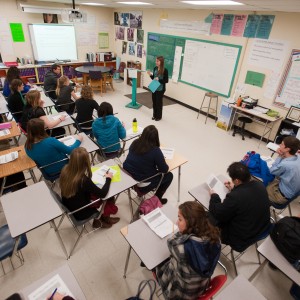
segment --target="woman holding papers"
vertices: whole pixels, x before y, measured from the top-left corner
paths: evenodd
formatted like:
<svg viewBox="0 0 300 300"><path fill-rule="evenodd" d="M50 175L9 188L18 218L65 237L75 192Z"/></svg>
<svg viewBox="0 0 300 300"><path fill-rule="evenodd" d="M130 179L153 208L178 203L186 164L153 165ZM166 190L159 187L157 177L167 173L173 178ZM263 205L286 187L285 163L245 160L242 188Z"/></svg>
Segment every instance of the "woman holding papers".
<svg viewBox="0 0 300 300"><path fill-rule="evenodd" d="M22 116L20 122L22 127L26 132L27 128L27 124L29 120L34 118L38 118L44 121L45 128L52 129L51 132L51 136L61 136L65 134L65 129L63 128L53 128L65 120L65 116L61 115L57 120L50 120L48 119L44 110L43 107L44 102L41 98L41 96L40 92L36 90L31 90L33 91L29 91L26 95L26 101L27 103L24 108ZM48 129L47 133L50 134L50 132Z"/></svg>
<svg viewBox="0 0 300 300"><path fill-rule="evenodd" d="M219 236L219 230L215 227L211 225L202 206L197 202L193 201L189 201L179 205L178 218L177 224L179 231L170 238L167 242L170 253L170 259L156 267L156 273L158 281L162 289L165 299L196 299L205 292L215 268L219 258L221 250L221 246Z"/></svg>
<svg viewBox="0 0 300 300"><path fill-rule="evenodd" d="M49 175L59 174L64 165L68 163L67 156L71 154L74 149L80 146L82 140L82 136L77 136L74 144L70 146L66 146L65 144L54 138L48 136L44 129L45 125L43 120L37 118L29 120L27 128L27 140L25 144L25 150L28 156L35 161L38 166L45 166L51 164L53 164L45 168L44 171Z"/></svg>
<svg viewBox="0 0 300 300"><path fill-rule="evenodd" d="M163 154L160 148L160 142L157 128L153 124L144 128L141 136L133 142L129 149L129 153L123 165L125 170L130 173L133 178L138 181L142 181L146 180L143 185L138 187L141 192L145 194L159 186L155 194L160 200L162 204L168 203L166 198L162 198L167 189L170 185L173 179L173 174L167 171L170 169L166 162ZM159 185L161 179L160 173L164 173L164 177Z"/></svg>
<svg viewBox="0 0 300 300"><path fill-rule="evenodd" d="M121 123L119 119L114 116L113 112L113 108L111 104L107 102L102 102L98 109L98 118L93 122L92 127L93 134L96 139L98 143L102 148L108 158L112 158L118 156L119 152L121 148L119 141L126 137L126 131L123 123Z"/></svg>
<svg viewBox="0 0 300 300"><path fill-rule="evenodd" d="M163 102L163 96L166 90L166 82L167 84L169 79L168 76L168 71L164 66L164 57L159 55L156 59L156 66L154 69L152 75L150 71L147 71L148 75L150 76L152 80L157 80L160 84L152 94L153 108L153 115L152 120L158 121L161 120L162 116Z"/></svg>
<svg viewBox="0 0 300 300"><path fill-rule="evenodd" d="M104 198L108 193L113 174L109 172L104 173L105 182L102 188L97 187L92 180L92 175L90 161L88 152L84 148L80 147L72 151L69 163L63 169L60 178L60 185L63 204L71 211L77 210L87 205L91 204L92 200L90 199L95 199ZM114 198L108 198L106 201L103 213L100 218L94 219L93 224L93 228L109 228L116 223L121 219L117 217L110 217L110 214L115 214L118 209L114 203ZM97 207L99 207L102 202L101 200L96 203L79 211L74 213L74 217L79 220L85 219L98 212Z"/></svg>

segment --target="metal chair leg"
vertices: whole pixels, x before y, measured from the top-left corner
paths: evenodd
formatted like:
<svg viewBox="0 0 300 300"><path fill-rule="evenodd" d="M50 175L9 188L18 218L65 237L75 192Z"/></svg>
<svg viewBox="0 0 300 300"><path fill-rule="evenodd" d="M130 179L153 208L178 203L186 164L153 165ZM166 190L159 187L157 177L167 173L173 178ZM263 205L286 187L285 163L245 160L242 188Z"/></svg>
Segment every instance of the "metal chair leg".
<svg viewBox="0 0 300 300"><path fill-rule="evenodd" d="M197 120L202 109L205 98L205 96L204 96L200 107L198 111Z"/></svg>
<svg viewBox="0 0 300 300"><path fill-rule="evenodd" d="M69 260L74 251L82 235L85 228L85 225L81 226L83 227L74 245L70 252L70 253L68 258Z"/></svg>
<svg viewBox="0 0 300 300"><path fill-rule="evenodd" d="M130 245L127 253L127 256L125 264L123 278L126 278L127 268L128 268L129 260L131 251L131 247Z"/></svg>
<svg viewBox="0 0 300 300"><path fill-rule="evenodd" d="M261 264L260 255L257 249L258 247L258 243L256 242L255 244L257 257L258 257L259 264Z"/></svg>
<svg viewBox="0 0 300 300"><path fill-rule="evenodd" d="M236 265L234 255L233 250L232 248L230 252L232 261L234 268L235 274L237 277L238 274Z"/></svg>

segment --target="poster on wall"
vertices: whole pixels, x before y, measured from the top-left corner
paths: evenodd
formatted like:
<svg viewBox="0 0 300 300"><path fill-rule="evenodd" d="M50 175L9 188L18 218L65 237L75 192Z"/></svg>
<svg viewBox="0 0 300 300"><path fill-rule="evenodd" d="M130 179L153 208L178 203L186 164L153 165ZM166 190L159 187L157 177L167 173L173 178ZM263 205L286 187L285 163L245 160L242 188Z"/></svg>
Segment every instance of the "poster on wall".
<svg viewBox="0 0 300 300"><path fill-rule="evenodd" d="M118 26L117 28L116 26L116 32L115 30L116 35L116 39L123 40L124 40L124 27L122 27Z"/></svg>
<svg viewBox="0 0 300 300"><path fill-rule="evenodd" d="M137 57L142 58L143 50L143 45L141 44L137 44Z"/></svg>
<svg viewBox="0 0 300 300"><path fill-rule="evenodd" d="M120 25L121 23L121 14L117 12L114 12L114 25Z"/></svg>
<svg viewBox="0 0 300 300"><path fill-rule="evenodd" d="M220 34L222 26L223 19L224 15L222 14L214 14L212 22L210 29L211 34Z"/></svg>
<svg viewBox="0 0 300 300"><path fill-rule="evenodd" d="M141 29L142 27L142 12L140 11L132 11L134 12L130 12L130 27L132 28L136 28Z"/></svg>
<svg viewBox="0 0 300 300"><path fill-rule="evenodd" d="M126 54L127 50L127 45L128 43L124 41L122 43L122 54Z"/></svg>
<svg viewBox="0 0 300 300"><path fill-rule="evenodd" d="M135 53L135 43L129 43L129 55L133 55L134 57Z"/></svg>
<svg viewBox="0 0 300 300"><path fill-rule="evenodd" d="M57 14L51 14L43 13L43 17L44 23L53 23L57 24L58 23L58 19Z"/></svg>
<svg viewBox="0 0 300 300"><path fill-rule="evenodd" d="M127 40L130 41L134 41L134 29L132 28L127 28Z"/></svg>
<svg viewBox="0 0 300 300"><path fill-rule="evenodd" d="M129 27L129 13L121 13L120 16L121 16L121 20L120 25L125 27Z"/></svg>
<svg viewBox="0 0 300 300"><path fill-rule="evenodd" d="M109 36L108 32L100 32L98 35L98 41L99 49L105 49L109 48Z"/></svg>
<svg viewBox="0 0 300 300"><path fill-rule="evenodd" d="M144 42L144 30L138 29L137 32L137 43L143 44Z"/></svg>

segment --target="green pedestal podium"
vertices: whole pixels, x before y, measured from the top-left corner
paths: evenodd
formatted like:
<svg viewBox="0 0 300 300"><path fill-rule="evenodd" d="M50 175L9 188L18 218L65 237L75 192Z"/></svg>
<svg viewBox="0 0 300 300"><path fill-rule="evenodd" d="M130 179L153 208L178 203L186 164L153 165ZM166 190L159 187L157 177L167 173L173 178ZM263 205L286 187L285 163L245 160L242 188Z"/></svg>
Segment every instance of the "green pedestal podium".
<svg viewBox="0 0 300 300"><path fill-rule="evenodd" d="M137 82L137 78L131 78L132 84L132 99L130 103L126 105L126 107L136 109L138 109L143 105L138 103L136 101Z"/></svg>

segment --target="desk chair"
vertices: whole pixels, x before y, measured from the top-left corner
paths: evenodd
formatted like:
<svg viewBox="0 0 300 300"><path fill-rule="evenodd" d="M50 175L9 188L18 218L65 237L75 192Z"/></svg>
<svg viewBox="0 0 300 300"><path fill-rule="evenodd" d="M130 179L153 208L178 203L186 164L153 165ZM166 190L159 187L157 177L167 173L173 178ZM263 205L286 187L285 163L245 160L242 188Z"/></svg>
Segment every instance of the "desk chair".
<svg viewBox="0 0 300 300"><path fill-rule="evenodd" d="M235 126L234 129L232 136L236 136L234 135L238 133L241 134L242 138L242 140L245 140L244 135L245 137L245 125L248 124L252 123L252 119L249 119L251 118L241 116L241 117L238 118L238 120L241 124L241 126ZM250 133L249 134L249 138L251 138L252 137Z"/></svg>
<svg viewBox="0 0 300 300"><path fill-rule="evenodd" d="M258 251L257 250L258 246L258 242L266 238L270 233L272 231L273 225L272 223L269 223L268 227L257 236L254 241L245 248L234 249L229 246L230 245L225 245L222 249L221 254L227 258L233 265L234 266L235 276L239 275L238 274L236 263L237 260L245 253L248 248L254 244L255 244L257 257L258 257L259 264L261 264L260 256ZM223 250L227 248L228 246L230 249L231 250L227 253L224 253ZM234 252L238 252L238 256L237 254L235 257Z"/></svg>
<svg viewBox="0 0 300 300"><path fill-rule="evenodd" d="M100 91L101 96L102 96L104 84L105 84L103 79L102 72L100 71L89 71L90 85L93 91L98 90Z"/></svg>
<svg viewBox="0 0 300 300"><path fill-rule="evenodd" d="M84 61L83 66L94 66L94 62L85 62Z"/></svg>
<svg viewBox="0 0 300 300"><path fill-rule="evenodd" d="M217 121L217 117L218 101L218 95L210 92L205 93L205 94L200 107L198 111L197 119L198 119L199 115L203 108L207 108L206 114L205 123L206 124L209 113L211 110L214 113L215 117L215 121ZM216 104L215 109L213 108L211 108L211 103L212 99L216 99ZM204 107L203 105L206 97L208 97L209 98L208 107Z"/></svg>
<svg viewBox="0 0 300 300"><path fill-rule="evenodd" d="M291 215L292 217L291 205L290 207L291 202L295 200L300 194L300 193L298 194L292 198L288 199L287 197L287 202L282 204L275 203L271 201L270 200L270 205L271 211L273 214L275 222L277 222L278 216L288 207L290 217ZM280 211L276 213L276 210Z"/></svg>
<svg viewBox="0 0 300 300"><path fill-rule="evenodd" d="M83 84L83 77L78 77L78 74L74 68L75 67L69 66L69 73L71 77L70 80L71 80L77 84Z"/></svg>
<svg viewBox="0 0 300 300"><path fill-rule="evenodd" d="M114 92L113 81L114 73L114 69L115 68L111 67L109 73L105 74L104 76L105 80L105 84L106 86L109 85ZM106 92L106 88L105 86L105 90Z"/></svg>
<svg viewBox="0 0 300 300"><path fill-rule="evenodd" d="M3 260L9 257L13 270L14 266L11 258L14 252L14 248L15 246L16 240L12 238L9 229L8 225L6 224L0 228L0 259L2 268L4 275L6 274L3 266L2 261ZM22 249L27 245L28 241L26 235L27 234L22 234L18 242L16 255L20 261L21 265L25 264L24 263L24 259L21 250Z"/></svg>
<svg viewBox="0 0 300 300"><path fill-rule="evenodd" d="M51 191L53 195L55 200L64 212L64 214L61 219L57 227L58 229L62 223L66 215L74 229L78 235L78 237L75 242L75 243L71 249L69 254L68 259L70 258L79 242L79 241L83 235L83 232L86 231L89 233L86 229L86 224L95 219L95 218L99 219L102 214L106 203L106 201L103 201L100 211L96 212L89 217L83 220L78 220L74 217L74 213L75 213L94 204L94 202L99 200L101 199L98 199L85 206L81 207L81 208L71 212L62 202L61 198L57 193L52 190L53 191ZM81 229L80 230L76 227L81 227ZM97 230L98 229L94 229L90 232Z"/></svg>

